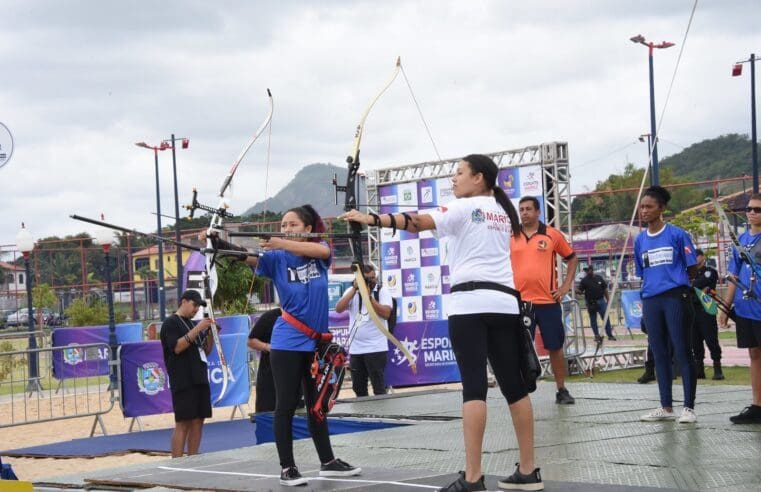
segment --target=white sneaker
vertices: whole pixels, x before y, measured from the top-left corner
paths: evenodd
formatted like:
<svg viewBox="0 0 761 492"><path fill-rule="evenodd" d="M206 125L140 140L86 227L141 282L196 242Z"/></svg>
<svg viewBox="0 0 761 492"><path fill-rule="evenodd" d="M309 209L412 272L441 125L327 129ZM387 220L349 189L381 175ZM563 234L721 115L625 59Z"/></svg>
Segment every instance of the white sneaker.
<svg viewBox="0 0 761 492"><path fill-rule="evenodd" d="M697 421L697 417L693 409L684 407L682 412L678 420L679 423L694 423Z"/></svg>
<svg viewBox="0 0 761 492"><path fill-rule="evenodd" d="M663 408L657 408L642 416L640 418L641 421L652 422L670 420L675 420L676 416L673 411L668 411Z"/></svg>

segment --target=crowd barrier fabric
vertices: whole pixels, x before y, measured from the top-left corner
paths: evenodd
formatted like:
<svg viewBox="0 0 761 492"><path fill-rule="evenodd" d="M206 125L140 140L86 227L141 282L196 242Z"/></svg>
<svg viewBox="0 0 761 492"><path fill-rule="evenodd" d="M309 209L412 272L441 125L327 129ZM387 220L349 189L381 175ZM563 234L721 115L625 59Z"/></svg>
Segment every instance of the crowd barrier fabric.
<svg viewBox="0 0 761 492"><path fill-rule="evenodd" d="M168 377L160 341L147 341L149 342L129 343L122 345L120 352L121 366L121 393L124 417L132 417L171 412L172 406ZM219 334L228 365L228 386L225 394L216 407L233 406L247 403L250 395L248 364L247 333ZM222 368L215 348L207 358L212 403L218 398L222 385Z"/></svg>
<svg viewBox="0 0 761 492"><path fill-rule="evenodd" d="M629 328L641 328L642 307L641 292L640 290L623 290L621 293L621 299L624 312L626 326Z"/></svg>
<svg viewBox="0 0 761 492"><path fill-rule="evenodd" d="M103 347L90 347L86 349L74 347L53 351L53 376L59 380L71 378L96 376L109 374L108 361L109 357L108 350ZM109 344L109 326L76 327L58 328L53 331L51 337L51 343L53 347L64 347L74 345L101 343ZM142 341L142 323L124 323L116 325L117 344Z"/></svg>

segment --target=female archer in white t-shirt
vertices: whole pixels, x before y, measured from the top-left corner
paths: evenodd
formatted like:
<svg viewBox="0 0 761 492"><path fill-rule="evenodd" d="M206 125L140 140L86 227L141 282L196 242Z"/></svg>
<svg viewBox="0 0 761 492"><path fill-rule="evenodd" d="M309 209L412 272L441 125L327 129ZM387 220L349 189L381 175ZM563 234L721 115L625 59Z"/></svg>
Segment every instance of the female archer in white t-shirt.
<svg viewBox="0 0 761 492"><path fill-rule="evenodd" d="M463 391L463 425L466 453L466 470L454 483L440 490L485 490L481 466L481 452L486 421L487 371L487 357L493 369L501 390L508 403L520 451L520 462L514 474L500 481L501 486L512 488L516 485L530 484L534 487L542 487L539 469L534 466L533 413L527 385L521 373L523 327L520 317L519 296L515 290L510 258L510 236L521 233L517 211L502 189L497 186L498 167L488 156L475 154L462 159L452 180L455 200L444 207L418 214L366 214L352 210L340 216L344 220L417 232L431 229L439 238L448 237L448 260L452 285L449 308L449 333L462 379Z"/></svg>

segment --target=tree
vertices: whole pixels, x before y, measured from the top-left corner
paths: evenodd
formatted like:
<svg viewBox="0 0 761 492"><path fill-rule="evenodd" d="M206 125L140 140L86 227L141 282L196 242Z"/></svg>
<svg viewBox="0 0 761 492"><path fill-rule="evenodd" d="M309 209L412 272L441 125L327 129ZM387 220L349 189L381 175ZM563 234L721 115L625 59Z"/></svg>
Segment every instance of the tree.
<svg viewBox="0 0 761 492"><path fill-rule="evenodd" d="M703 242L701 239L707 242L714 242L718 229L715 215L709 212L708 208L694 209L686 211L675 216L670 222L691 234L696 243Z"/></svg>
<svg viewBox="0 0 761 492"><path fill-rule="evenodd" d="M38 313L41 312L42 308L48 308L53 309L58 306L58 299L53 289L47 283L43 283L35 286L32 290L32 295L34 307Z"/></svg>
<svg viewBox="0 0 761 492"><path fill-rule="evenodd" d="M215 303L226 313L252 313L253 309L249 302L249 292L254 293L261 298L263 286L263 279L255 277L251 269L245 263L227 258L222 258L217 268L218 286L214 298Z"/></svg>

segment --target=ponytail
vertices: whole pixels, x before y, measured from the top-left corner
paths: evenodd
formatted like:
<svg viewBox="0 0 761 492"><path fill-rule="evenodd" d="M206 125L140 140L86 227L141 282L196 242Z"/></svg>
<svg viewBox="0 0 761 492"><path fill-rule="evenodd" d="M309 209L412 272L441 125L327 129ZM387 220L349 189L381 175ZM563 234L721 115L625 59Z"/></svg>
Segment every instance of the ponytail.
<svg viewBox="0 0 761 492"><path fill-rule="evenodd" d="M488 188L492 190L496 201L500 204L507 214L510 220L512 233L513 236L518 236L521 230L519 216L514 206L503 190L497 185L498 167L490 157L480 154L472 154L463 158L463 161L467 162L473 174L481 173Z"/></svg>
<svg viewBox="0 0 761 492"><path fill-rule="evenodd" d="M497 201L502 207L508 215L511 224L512 236L518 237L521 231L520 220L518 214L511 200L508 198L503 189L496 185L492 188L493 190L494 196Z"/></svg>

